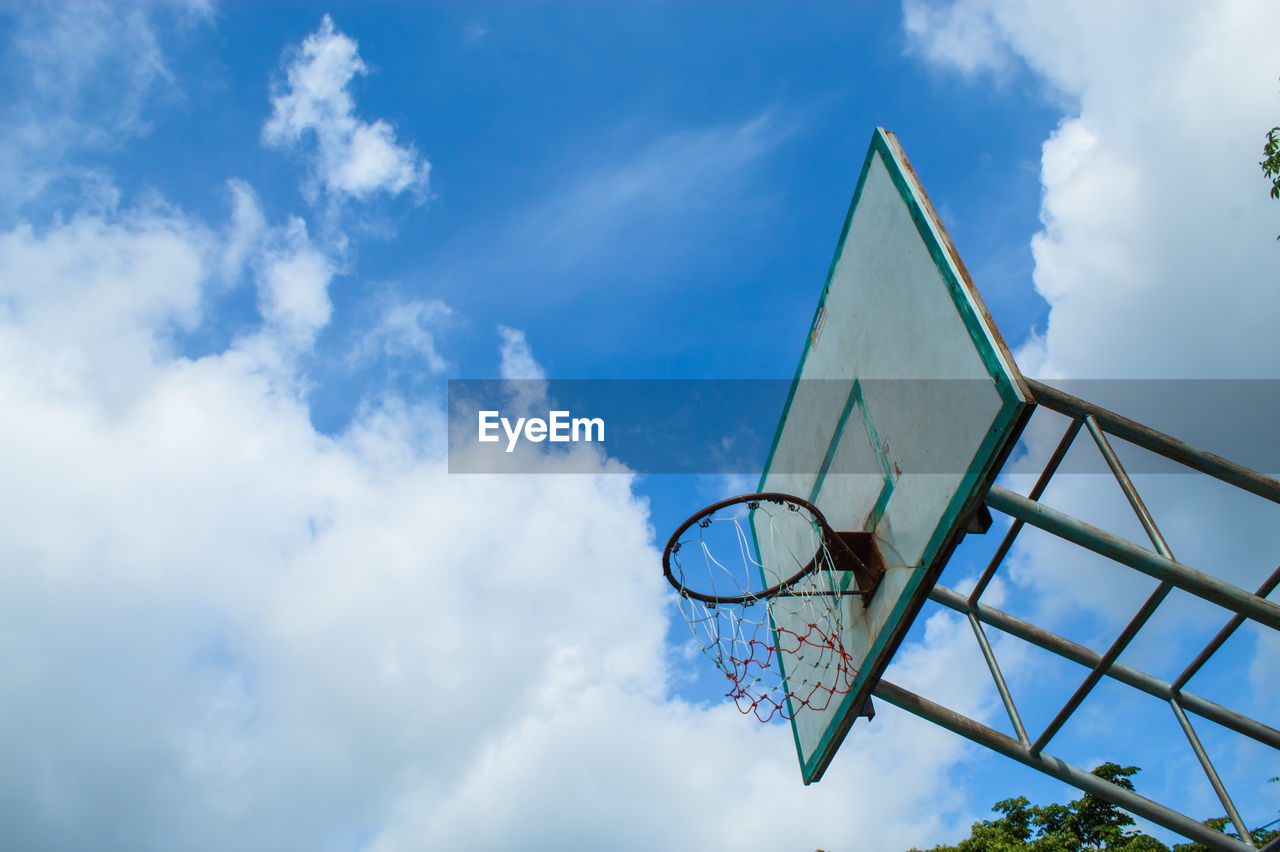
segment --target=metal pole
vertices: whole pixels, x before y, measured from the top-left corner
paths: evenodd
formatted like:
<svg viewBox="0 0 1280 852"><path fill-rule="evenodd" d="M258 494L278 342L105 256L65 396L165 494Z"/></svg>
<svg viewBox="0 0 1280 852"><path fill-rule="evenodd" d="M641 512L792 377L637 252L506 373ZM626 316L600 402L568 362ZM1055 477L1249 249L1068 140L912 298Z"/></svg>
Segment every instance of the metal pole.
<svg viewBox="0 0 1280 852"><path fill-rule="evenodd" d="M1088 695L1150 617L1172 588L1171 584L1166 581L1160 584L1110 647L1094 666L1085 679L1031 747L1031 752L1036 755L1042 750Z"/></svg>
<svg viewBox="0 0 1280 852"><path fill-rule="evenodd" d="M1174 690L1180 690L1185 683L1191 678L1244 621L1243 617L1237 614L1229 621L1173 683ZM1256 594L1262 598L1266 598L1280 583L1280 567L1278 567L1259 588Z"/></svg>
<svg viewBox="0 0 1280 852"><path fill-rule="evenodd" d="M990 671L994 681L1019 740L1025 746L1029 746L1030 742L1009 690L987 639L978 620L973 613L969 611L968 619Z"/></svg>
<svg viewBox="0 0 1280 852"><path fill-rule="evenodd" d="M1110 677L1164 701L1176 696L1186 710L1273 748L1280 749L1280 731L1192 693L1178 692L1168 683L1123 663L1115 662L1105 673ZM1101 655L1084 646L984 604L971 606L963 595L945 587L936 586L929 592L930 599L966 616L971 613L983 623L1086 667L1094 668L1101 659Z"/></svg>
<svg viewBox="0 0 1280 852"><path fill-rule="evenodd" d="M1071 422L1061 438L1054 452L1038 478L1030 493L1030 499L1038 501L1072 444L1082 425L1082 420L1076 417ZM994 555L969 596L969 603L976 603L985 590L1024 525L1023 521L1015 519Z"/></svg>
<svg viewBox="0 0 1280 852"><path fill-rule="evenodd" d="M1094 667L1072 696L1031 747L1032 753L1039 753L1078 707L1163 601L1173 587L1168 580L1164 579ZM1085 417L1085 423L1159 555L1171 560L1173 555L1136 489L1091 413Z"/></svg>
<svg viewBox="0 0 1280 852"><path fill-rule="evenodd" d="M873 695L910 713L947 729L976 743L1113 803L1139 816L1221 852L1252 852L1253 848L1239 840L1213 830L1196 821L1165 806L1118 786L1057 758L1041 754L1034 755L1018 741L968 717L882 679L873 690Z"/></svg>
<svg viewBox="0 0 1280 852"><path fill-rule="evenodd" d="M1126 540L997 485L991 485L985 501L989 507L1010 515L1162 581L1167 581L1182 589L1280 631L1280 606L1221 580L1140 547Z"/></svg>
<svg viewBox="0 0 1280 852"><path fill-rule="evenodd" d="M1224 807L1240 838L1251 847L1255 846L1244 822L1224 786L1200 740L1175 697L1171 698L1169 703L1178 721L1205 773Z"/></svg>
<svg viewBox="0 0 1280 852"><path fill-rule="evenodd" d="M1280 503L1280 482L1274 479L1210 453L1132 420L1032 379L1025 380L1037 403L1072 417L1094 416L1105 430L1111 434L1276 503Z"/></svg>
<svg viewBox="0 0 1280 852"><path fill-rule="evenodd" d="M1157 552L1169 559L1174 559L1173 555L1150 513L1113 449L1098 425L1097 421L1093 415L1088 415L1085 420L1086 425L1094 440L1144 529L1147 533Z"/></svg>

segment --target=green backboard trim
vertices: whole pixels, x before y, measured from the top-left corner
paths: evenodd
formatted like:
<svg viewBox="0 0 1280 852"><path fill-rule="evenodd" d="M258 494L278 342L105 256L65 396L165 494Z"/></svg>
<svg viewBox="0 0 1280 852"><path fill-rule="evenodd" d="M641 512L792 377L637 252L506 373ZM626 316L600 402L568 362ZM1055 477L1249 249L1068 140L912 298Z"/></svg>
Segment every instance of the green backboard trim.
<svg viewBox="0 0 1280 852"><path fill-rule="evenodd" d="M872 531L878 523L887 506L895 484L895 476L882 441L876 428L867 403L861 392L860 380L855 380L859 407L862 415L864 430L884 478L884 483L864 526L864 531Z"/></svg>
<svg viewBox="0 0 1280 852"><path fill-rule="evenodd" d="M941 242L941 235L934 230L930 218L924 211L897 159L883 130L878 127L873 136L873 148L879 152L900 196L907 205L917 229L956 306L989 375L995 382L1003 400L1017 397L982 322L965 294L951 260Z"/></svg>
<svg viewBox="0 0 1280 852"><path fill-rule="evenodd" d="M838 450L847 421L860 396L860 383L855 379L848 394L836 427L830 440L823 460L813 484L806 497L811 503L820 491L831 464Z"/></svg>
<svg viewBox="0 0 1280 852"><path fill-rule="evenodd" d="M855 718L853 714L867 697L874 683L887 665L888 660L882 660L891 639L900 640L910 625L903 624L910 606L918 609L928 588L921 590L922 582L928 577L930 588L944 565L937 562L945 547L967 522L969 503L978 487L995 473L991 468L1005 446L1016 439L1021 430L1019 414L1024 408L1016 403L1004 405L986 436L960 487L950 502L888 619L876 637L867 656L869 664L861 670L834 716L837 721L822 737L810 760L801 763L805 785L819 780Z"/></svg>
<svg viewBox="0 0 1280 852"><path fill-rule="evenodd" d="M864 526L864 531L870 531L880 519L892 493L895 480L892 468L866 402L859 379L855 379L846 400L836 428L829 442L824 458L814 482L806 498L814 504L820 494L830 468L839 449L847 422L855 407L859 412L865 435L884 480L882 488Z"/></svg>

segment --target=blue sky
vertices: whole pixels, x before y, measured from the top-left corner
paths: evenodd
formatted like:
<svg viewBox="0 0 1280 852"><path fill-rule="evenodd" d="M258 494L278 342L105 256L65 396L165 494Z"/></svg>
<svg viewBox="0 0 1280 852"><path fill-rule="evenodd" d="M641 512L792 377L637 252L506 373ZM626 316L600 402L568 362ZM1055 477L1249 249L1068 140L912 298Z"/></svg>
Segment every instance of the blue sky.
<svg viewBox="0 0 1280 852"><path fill-rule="evenodd" d="M992 227L964 227L975 219L1035 224L1039 144L1057 118L1030 75L996 93L923 65L908 55L896 8L790 10L770 7L730 16L717 7L579 6L407 9L357 5L330 9L337 27L357 41L368 71L351 82L360 115L385 120L432 165L428 200L377 198L359 213L373 233L353 246L350 279L334 289L335 305L383 282L419 297L445 299L477 330L518 321L552 374L667 376L787 376L795 358L796 338L763 323L784 309L794 328L812 312L813 282L823 276L871 128L882 123L910 142L915 163L974 261L1003 285L988 298L1009 328L1031 327L1045 309L1026 283L1031 264L1025 236L994 238ZM139 117L150 129L104 157L126 198L152 191L211 223L226 217L225 180L238 177L255 188L270 219L306 208L289 156L259 143L270 84L281 77L281 53L317 27L320 10L233 3L172 36L177 56ZM452 360L463 374L494 372L493 348L473 333L460 335ZM324 336L337 339L358 320L340 311ZM764 303L725 295L742 289L783 295ZM637 322L620 328L612 321L622 309Z"/></svg>
<svg viewBox="0 0 1280 852"><path fill-rule="evenodd" d="M1257 169L1263 135L1280 117L1278 71L1266 37L1280 22L1266 3L1173 4L1156 20L1135 5L1029 7L989 0L936 3L888 4L330 4L172 3L11 5L0 16L0 429L0 689L2 822L25 848L228 848L675 848L716 842L741 848L903 849L954 840L999 797L1071 795L888 709L849 742L822 784L803 789L785 729L757 725L723 704L685 642L657 562L667 530L734 483L659 476L450 477L445 468L444 398L448 378L787 378L793 373L873 128L896 131L1024 373L1050 378L1277 378L1276 208ZM996 596L1087 644L1102 645L1144 593L1029 536ZM1227 578L1251 587L1273 567L1280 525L1270 507L1237 504L1168 476L1151 484L1189 565L1230 557ZM995 724L997 707L961 622L927 613L897 663L903 682L929 685ZM1275 706L1275 643L1246 634L1234 670L1213 676L1249 710ZM1219 616L1183 606L1134 653L1157 669L1217 627ZM1162 794L1207 817L1219 811L1203 790L1180 788L1182 764L1161 765L1160 737L1146 737L1130 751ZM1131 533L1118 498L1084 476L1054 492L1055 504ZM1097 707L1062 743L1082 765L1113 758ZM1223 759L1247 788L1274 761L1243 750ZM1033 690L1038 662L1008 647L1011 678ZM1276 812L1275 790L1244 794L1253 821ZM963 555L947 580L963 586L982 557ZM1198 523L1233 531L1226 542L1192 532ZM1109 591L1100 601L1082 593L1082 575ZM749 824L763 810L808 816Z"/></svg>

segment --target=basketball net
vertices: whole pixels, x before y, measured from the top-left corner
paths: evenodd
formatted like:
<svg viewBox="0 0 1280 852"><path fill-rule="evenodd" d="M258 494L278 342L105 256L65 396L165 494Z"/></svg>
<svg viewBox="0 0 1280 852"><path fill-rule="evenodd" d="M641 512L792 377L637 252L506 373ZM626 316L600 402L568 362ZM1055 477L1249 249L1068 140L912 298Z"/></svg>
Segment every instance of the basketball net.
<svg viewBox="0 0 1280 852"><path fill-rule="evenodd" d="M805 706L821 712L835 697L851 691L858 673L842 639L845 618L851 617L847 572L837 571L830 547L835 545L823 520L807 506L775 495L751 495L711 507L682 527L667 546L668 576L679 592L679 606L699 647L730 682L726 694L743 714L752 714L765 723L776 717L790 719Z"/></svg>

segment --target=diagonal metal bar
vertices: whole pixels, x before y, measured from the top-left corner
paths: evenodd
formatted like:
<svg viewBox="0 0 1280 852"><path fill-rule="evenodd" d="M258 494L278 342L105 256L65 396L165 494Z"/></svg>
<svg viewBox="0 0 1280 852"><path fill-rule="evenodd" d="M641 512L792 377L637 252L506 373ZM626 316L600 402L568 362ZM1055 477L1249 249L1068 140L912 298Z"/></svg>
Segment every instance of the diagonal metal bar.
<svg viewBox="0 0 1280 852"><path fill-rule="evenodd" d="M1032 753L1039 753L1071 716L1149 619L1172 588L1172 584L1166 580L1160 584L1090 672L1085 679L1031 747ZM1143 527L1160 555L1172 560L1173 555L1141 498L1092 414L1085 416L1085 423Z"/></svg>
<svg viewBox="0 0 1280 852"><path fill-rule="evenodd" d="M1129 790L1122 788L1058 758L1041 754L1033 754L1018 741L977 721L889 682L881 679L872 691L876 697L994 751L1113 803L1135 814L1220 852L1252 852L1252 848L1239 840L1216 831L1183 814Z"/></svg>
<svg viewBox="0 0 1280 852"><path fill-rule="evenodd" d="M1043 493L1071 446L1082 425L1082 418L1073 418L1036 482L1029 495L1031 500L1038 500ZM1022 520L1015 519L968 598L971 604L976 604L1007 554L1024 524Z"/></svg>
<svg viewBox="0 0 1280 852"><path fill-rule="evenodd" d="M1280 606L1272 602L1204 573L1150 551L1119 537L997 485L991 485L985 501L990 508L1003 512L1162 581L1167 580L1175 586L1280 631Z"/></svg>
<svg viewBox="0 0 1280 852"><path fill-rule="evenodd" d="M1151 616L1173 587L1168 581L1163 581L1156 589L1090 672L1085 679L1031 747L1032 754L1038 754L1066 722Z"/></svg>
<svg viewBox="0 0 1280 852"><path fill-rule="evenodd" d="M1137 422L1032 379L1025 379L1038 404L1072 417L1081 417L1092 414L1107 432L1139 446L1274 502L1280 504L1280 481L1208 452Z"/></svg>
<svg viewBox="0 0 1280 852"><path fill-rule="evenodd" d="M996 686L1019 741L1025 746L1029 746L1030 742L1007 685L980 623L972 611L967 614L968 619L993 678Z"/></svg>
<svg viewBox="0 0 1280 852"><path fill-rule="evenodd" d="M1240 838L1251 847L1255 846L1246 825L1237 810L1200 740L1179 704L1176 698L1170 698L1169 703L1200 764L1224 807Z"/></svg>
<svg viewBox="0 0 1280 852"><path fill-rule="evenodd" d="M1122 663L1116 662L1105 673L1110 677L1164 701L1176 696L1186 710L1273 748L1280 749L1280 731L1253 719L1189 692L1176 693L1169 683ZM1101 655L1084 646L984 604L980 606L969 604L963 595L945 587L935 586L928 594L931 600L965 615L972 613L981 622L1088 668L1096 667Z"/></svg>
<svg viewBox="0 0 1280 852"><path fill-rule="evenodd" d="M1173 683L1173 690L1180 690L1198 671L1244 621L1244 617L1237 614L1231 618L1228 622L1200 653L1179 676ZM1266 598L1280 583L1280 565L1275 570L1259 588L1256 594L1261 598Z"/></svg>
<svg viewBox="0 0 1280 852"><path fill-rule="evenodd" d="M1085 423L1094 440L1156 550L1160 554L1170 559L1175 558L1128 475L1100 427L1095 417L1091 414L1085 417Z"/></svg>

